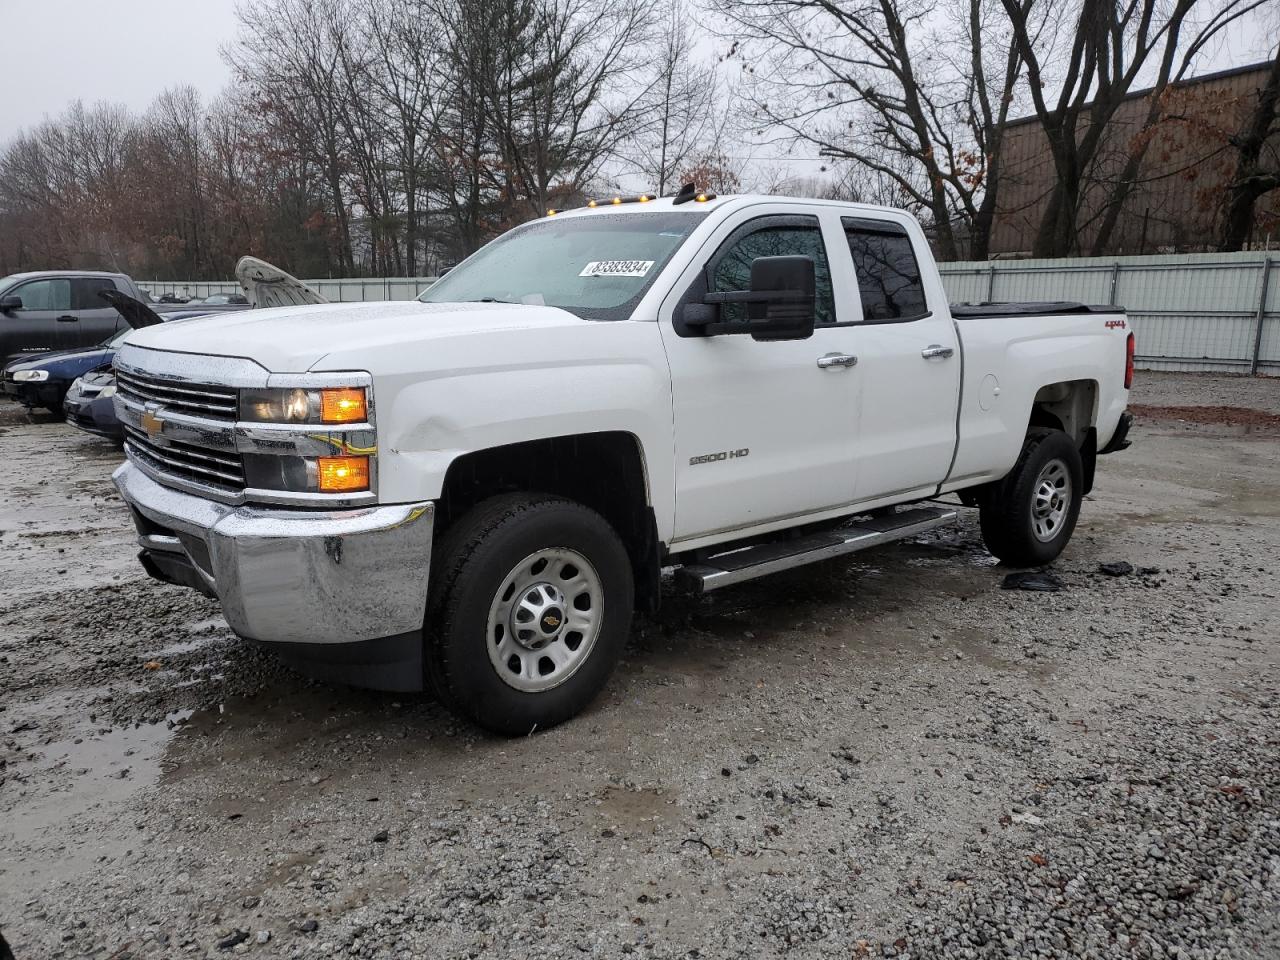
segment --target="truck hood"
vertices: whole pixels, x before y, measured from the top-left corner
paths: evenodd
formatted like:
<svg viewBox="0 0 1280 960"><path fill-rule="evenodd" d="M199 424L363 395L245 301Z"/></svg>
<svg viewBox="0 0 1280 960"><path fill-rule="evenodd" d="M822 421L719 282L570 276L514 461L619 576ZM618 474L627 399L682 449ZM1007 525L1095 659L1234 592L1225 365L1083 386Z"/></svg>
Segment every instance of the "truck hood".
<svg viewBox="0 0 1280 960"><path fill-rule="evenodd" d="M462 336L483 336L502 331L585 325L591 323L559 308L529 305L486 303L424 303L404 301L292 306L202 317L175 324L153 325L129 335L131 346L174 352L246 358L276 373L306 372L328 356L327 369L339 369L344 352L374 347L417 346L431 340Z"/></svg>
<svg viewBox="0 0 1280 960"><path fill-rule="evenodd" d="M163 322L160 316L146 304L117 290L101 290L97 295L114 307L131 328L138 329Z"/></svg>

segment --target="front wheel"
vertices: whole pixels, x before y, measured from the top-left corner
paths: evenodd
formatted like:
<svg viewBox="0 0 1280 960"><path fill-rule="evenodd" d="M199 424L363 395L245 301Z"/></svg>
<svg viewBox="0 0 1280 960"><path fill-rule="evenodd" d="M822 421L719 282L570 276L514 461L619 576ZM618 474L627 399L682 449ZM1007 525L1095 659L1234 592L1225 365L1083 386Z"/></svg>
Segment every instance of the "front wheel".
<svg viewBox="0 0 1280 960"><path fill-rule="evenodd" d="M1076 524L1083 496L1083 470L1080 454L1072 440L1061 430L1033 427L1028 433L1016 465L1005 478L992 486L980 505L980 520L983 539L990 552L1000 560L1015 566L1037 566L1050 563L1060 554L1069 541Z"/></svg>
<svg viewBox="0 0 1280 960"><path fill-rule="evenodd" d="M426 666L430 683L442 700L488 730L507 735L522 735L563 722L582 710L604 686L623 650L631 621L634 587L627 551L614 530L596 511L560 498L506 494L477 504L448 531L435 555L427 628Z"/></svg>

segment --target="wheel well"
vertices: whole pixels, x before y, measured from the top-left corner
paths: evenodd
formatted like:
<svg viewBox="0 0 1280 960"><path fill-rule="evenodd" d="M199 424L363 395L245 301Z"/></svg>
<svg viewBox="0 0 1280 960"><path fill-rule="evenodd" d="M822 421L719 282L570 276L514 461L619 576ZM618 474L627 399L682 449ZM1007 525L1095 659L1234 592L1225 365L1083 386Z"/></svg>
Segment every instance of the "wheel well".
<svg viewBox="0 0 1280 960"><path fill-rule="evenodd" d="M1034 399L1029 419L1029 426L1041 426L1062 430L1072 437L1077 446L1083 446L1096 421L1097 382L1089 380L1077 380L1048 384L1038 390Z"/></svg>
<svg viewBox="0 0 1280 960"><path fill-rule="evenodd" d="M600 512L622 539L628 551L636 579L637 606L656 607L659 590L661 549L657 539L656 521L649 503L646 474L640 444L635 436L624 432L602 432L525 441L465 454L454 460L447 471L436 516L441 533L478 502L500 493L521 492L559 495Z"/></svg>

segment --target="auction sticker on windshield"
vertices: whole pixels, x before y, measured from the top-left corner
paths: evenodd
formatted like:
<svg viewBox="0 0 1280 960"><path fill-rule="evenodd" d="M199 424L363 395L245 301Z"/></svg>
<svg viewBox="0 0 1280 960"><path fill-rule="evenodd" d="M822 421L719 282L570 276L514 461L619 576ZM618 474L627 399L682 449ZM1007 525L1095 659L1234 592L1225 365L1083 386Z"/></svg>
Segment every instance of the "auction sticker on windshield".
<svg viewBox="0 0 1280 960"><path fill-rule="evenodd" d="M640 278L646 276L655 262L651 260L607 260L589 262L580 273L580 277L597 276L634 277Z"/></svg>

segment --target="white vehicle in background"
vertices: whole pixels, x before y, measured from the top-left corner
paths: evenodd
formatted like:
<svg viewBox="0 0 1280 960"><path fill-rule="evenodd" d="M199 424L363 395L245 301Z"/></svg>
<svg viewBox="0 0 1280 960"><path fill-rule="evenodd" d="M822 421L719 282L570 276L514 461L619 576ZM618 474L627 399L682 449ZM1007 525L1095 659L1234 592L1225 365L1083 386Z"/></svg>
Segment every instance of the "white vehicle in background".
<svg viewBox="0 0 1280 960"><path fill-rule="evenodd" d="M114 476L138 526L142 562L154 577L216 595L232 629L329 678L401 691L427 687L487 729L519 735L578 713L604 685L626 642L634 605L656 606L662 569L673 566L693 590L709 590L923 532L956 519L957 506L932 502L950 492L980 509L983 538L994 555L1014 565L1048 564L1067 546L1098 455L1126 446L1133 340L1122 311L1071 304L993 304L950 309L921 227L904 211L825 201L698 194L687 188L674 198L630 197L549 216L501 235L412 302L302 305L138 331L116 357L128 462Z"/></svg>

